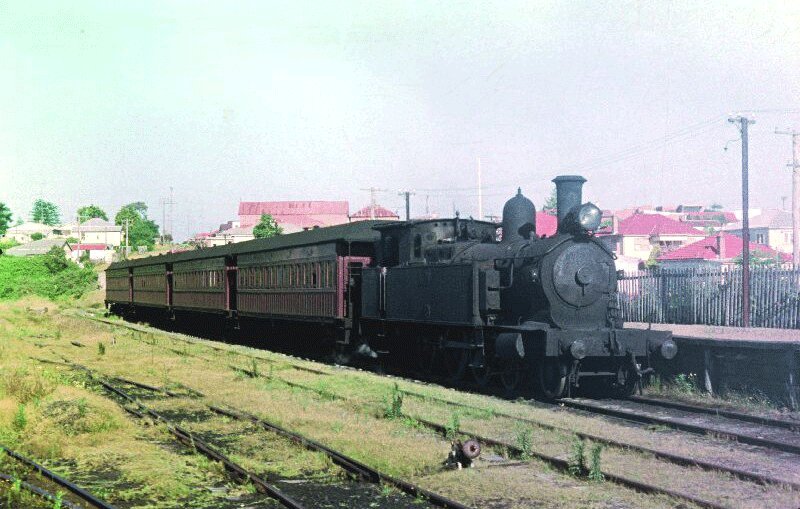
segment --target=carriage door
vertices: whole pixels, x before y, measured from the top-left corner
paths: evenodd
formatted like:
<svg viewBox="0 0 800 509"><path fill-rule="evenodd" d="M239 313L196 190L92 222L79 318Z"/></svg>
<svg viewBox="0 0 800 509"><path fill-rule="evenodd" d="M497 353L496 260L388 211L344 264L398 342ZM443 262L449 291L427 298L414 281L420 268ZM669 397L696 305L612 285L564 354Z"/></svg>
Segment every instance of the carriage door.
<svg viewBox="0 0 800 509"><path fill-rule="evenodd" d="M226 306L228 311L234 312L238 309L237 304L237 261L235 256L225 258L225 294Z"/></svg>

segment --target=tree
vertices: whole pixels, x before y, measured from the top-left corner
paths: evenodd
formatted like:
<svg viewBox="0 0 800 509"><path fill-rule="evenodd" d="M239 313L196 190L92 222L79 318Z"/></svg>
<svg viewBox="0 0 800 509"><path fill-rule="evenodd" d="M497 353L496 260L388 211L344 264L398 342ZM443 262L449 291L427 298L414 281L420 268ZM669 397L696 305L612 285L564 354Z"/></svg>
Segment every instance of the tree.
<svg viewBox="0 0 800 509"><path fill-rule="evenodd" d="M127 245L132 246L147 246L148 250L152 249L159 234L159 228L154 221L147 219L147 206L142 202L136 202L123 206L115 216L115 224L123 226L123 233L127 232Z"/></svg>
<svg viewBox="0 0 800 509"><path fill-rule="evenodd" d="M60 221L60 215L58 207L54 204L41 199L37 199L34 204L32 212L32 220L33 222L45 224L51 226L57 225Z"/></svg>
<svg viewBox="0 0 800 509"><path fill-rule="evenodd" d="M12 214L9 208L5 204L0 202L0 236L4 236L12 221Z"/></svg>
<svg viewBox="0 0 800 509"><path fill-rule="evenodd" d="M79 222L85 221L94 218L99 218L108 221L108 217L104 210L97 206L93 204L91 205L78 208L78 214Z"/></svg>
<svg viewBox="0 0 800 509"><path fill-rule="evenodd" d="M260 222L253 228L253 235L257 238L266 238L282 234L283 230L276 221L270 214L264 213L261 216Z"/></svg>
<svg viewBox="0 0 800 509"><path fill-rule="evenodd" d="M751 267L778 267L783 263L783 261L778 253L772 253L757 249L752 249L750 252L750 261L749 263ZM741 253L733 260L736 265L741 266L743 265L743 253Z"/></svg>
<svg viewBox="0 0 800 509"><path fill-rule="evenodd" d="M555 213L557 210L557 193L556 188L554 185L549 196L546 200L542 208L542 212Z"/></svg>

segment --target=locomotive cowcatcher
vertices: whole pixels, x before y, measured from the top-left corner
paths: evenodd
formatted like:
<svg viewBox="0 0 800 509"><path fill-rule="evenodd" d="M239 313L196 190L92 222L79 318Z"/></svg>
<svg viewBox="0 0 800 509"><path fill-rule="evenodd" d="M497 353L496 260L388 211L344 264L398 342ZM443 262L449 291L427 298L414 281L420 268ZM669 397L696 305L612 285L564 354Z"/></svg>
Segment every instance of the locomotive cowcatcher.
<svg viewBox="0 0 800 509"><path fill-rule="evenodd" d="M469 378L483 386L496 381L508 391L529 386L543 399L556 399L581 386L618 396L630 395L642 374L652 371L653 358L673 359L678 350L669 332L623 328L617 305L615 255L594 234L601 222L601 212L593 203L581 203L583 177L562 175L556 178L558 229L553 236L537 236L535 206L519 192L504 206L501 235L495 223L458 218L400 222L370 222L354 223L196 251L115 263L107 270L108 288L106 302L112 312L167 316L178 321L231 324L257 331L268 348L281 329L291 342L323 354L336 354L338 360L367 357L411 372L438 372L453 382Z"/></svg>

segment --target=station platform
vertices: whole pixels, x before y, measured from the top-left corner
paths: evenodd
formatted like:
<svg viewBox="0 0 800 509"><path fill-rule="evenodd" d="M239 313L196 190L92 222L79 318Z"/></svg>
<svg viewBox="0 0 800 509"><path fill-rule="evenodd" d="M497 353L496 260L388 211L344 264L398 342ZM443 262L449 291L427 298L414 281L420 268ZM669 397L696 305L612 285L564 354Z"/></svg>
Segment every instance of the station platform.
<svg viewBox="0 0 800 509"><path fill-rule="evenodd" d="M786 329L724 327L717 326L668 324L653 324L630 322L623 324L625 328L664 330L671 331L678 348L678 354L674 360L660 365L658 371L667 375L684 374L695 380L699 388L711 393L735 390L750 394L762 395L793 410L800 410L800 330Z"/></svg>

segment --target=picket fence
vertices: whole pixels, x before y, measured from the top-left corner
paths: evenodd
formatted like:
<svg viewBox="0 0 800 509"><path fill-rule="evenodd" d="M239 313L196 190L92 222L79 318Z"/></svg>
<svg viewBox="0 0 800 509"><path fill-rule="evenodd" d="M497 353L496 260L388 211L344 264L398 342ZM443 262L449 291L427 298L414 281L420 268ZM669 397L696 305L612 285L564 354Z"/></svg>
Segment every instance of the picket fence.
<svg viewBox="0 0 800 509"><path fill-rule="evenodd" d="M791 329L800 329L800 271L780 268L750 268L750 323L743 324L742 301L742 267L726 269L674 269L626 273L618 279L618 299L623 320L640 322L786 328Z"/></svg>

